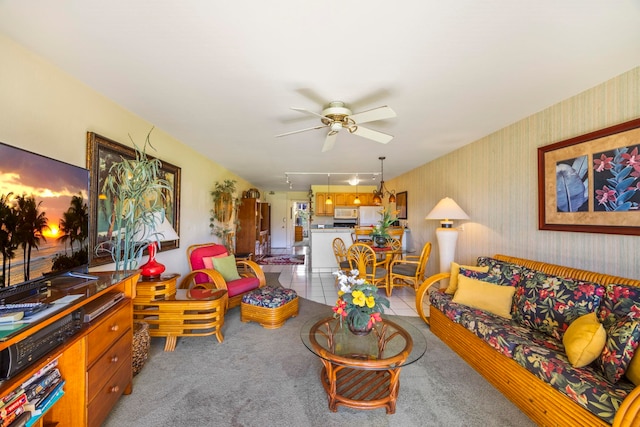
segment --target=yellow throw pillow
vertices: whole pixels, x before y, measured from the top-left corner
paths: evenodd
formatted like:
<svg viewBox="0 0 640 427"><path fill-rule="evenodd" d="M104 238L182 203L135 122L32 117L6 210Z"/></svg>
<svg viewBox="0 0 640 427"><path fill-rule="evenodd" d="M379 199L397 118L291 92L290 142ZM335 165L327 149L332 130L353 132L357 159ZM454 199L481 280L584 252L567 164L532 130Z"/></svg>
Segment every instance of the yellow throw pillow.
<svg viewBox="0 0 640 427"><path fill-rule="evenodd" d="M461 304L484 310L505 318L511 319L511 311L513 296L515 292L515 287L498 285L470 278L460 275L458 278L458 288L454 295L452 301Z"/></svg>
<svg viewBox="0 0 640 427"><path fill-rule="evenodd" d="M571 323L565 332L563 338L563 342L568 359L574 367L583 367L589 364L600 356L606 343L607 335L603 326L599 321L595 312L583 315Z"/></svg>
<svg viewBox="0 0 640 427"><path fill-rule="evenodd" d="M640 384L640 355L639 357L640 352L636 352L629 365L625 373L626 377L634 384L638 387Z"/></svg>
<svg viewBox="0 0 640 427"><path fill-rule="evenodd" d="M489 266L470 266L460 265L456 262L452 262L450 272L451 272L451 276L449 280L449 284L445 291L445 293L453 295L456 292L460 267L470 270L485 273L489 271Z"/></svg>

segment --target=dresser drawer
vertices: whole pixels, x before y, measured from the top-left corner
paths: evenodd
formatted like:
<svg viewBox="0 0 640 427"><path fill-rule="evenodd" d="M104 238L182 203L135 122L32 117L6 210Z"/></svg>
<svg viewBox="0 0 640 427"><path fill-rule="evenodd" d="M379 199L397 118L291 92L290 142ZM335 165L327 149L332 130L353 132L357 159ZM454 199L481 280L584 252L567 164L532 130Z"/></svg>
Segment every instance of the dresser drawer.
<svg viewBox="0 0 640 427"><path fill-rule="evenodd" d="M119 303L116 310L103 319L99 318L93 322L98 322L97 326L90 333L88 339L88 349L87 347L88 356L87 365L90 366L116 341L126 332L130 330L132 326L132 312L130 299Z"/></svg>
<svg viewBox="0 0 640 427"><path fill-rule="evenodd" d="M94 399L90 401L87 409L88 413L88 427L100 426L111 410L114 405L131 381L132 369L132 361L130 353L122 360L122 364L108 380L103 387L99 389Z"/></svg>
<svg viewBox="0 0 640 427"><path fill-rule="evenodd" d="M88 381L88 398L90 402L102 388L112 375L126 360L131 358L132 344L131 333L127 332L95 362L89 370L87 375Z"/></svg>

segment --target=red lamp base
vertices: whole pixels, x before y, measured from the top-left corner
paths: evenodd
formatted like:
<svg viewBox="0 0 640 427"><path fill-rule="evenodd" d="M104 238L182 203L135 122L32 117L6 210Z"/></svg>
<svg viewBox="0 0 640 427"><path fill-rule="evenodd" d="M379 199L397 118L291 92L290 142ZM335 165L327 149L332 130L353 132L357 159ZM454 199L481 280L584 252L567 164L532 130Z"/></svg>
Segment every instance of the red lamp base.
<svg viewBox="0 0 640 427"><path fill-rule="evenodd" d="M160 277L165 270L165 266L159 263L155 260L155 256L157 251L157 242L151 242L148 248L149 254L149 258L148 262L140 267L141 272L141 276L145 279L152 279Z"/></svg>

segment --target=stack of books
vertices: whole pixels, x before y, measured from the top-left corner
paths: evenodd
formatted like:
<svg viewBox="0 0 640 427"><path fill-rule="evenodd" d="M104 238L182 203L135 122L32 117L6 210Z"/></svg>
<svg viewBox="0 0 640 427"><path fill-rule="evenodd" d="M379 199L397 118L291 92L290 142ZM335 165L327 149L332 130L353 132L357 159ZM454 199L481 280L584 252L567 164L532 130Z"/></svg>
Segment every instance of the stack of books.
<svg viewBox="0 0 640 427"><path fill-rule="evenodd" d="M64 393L63 387L65 383L57 366L57 359L48 364L33 375L19 387L7 395L0 399L0 427L20 427L22 426L29 427L35 423Z"/></svg>

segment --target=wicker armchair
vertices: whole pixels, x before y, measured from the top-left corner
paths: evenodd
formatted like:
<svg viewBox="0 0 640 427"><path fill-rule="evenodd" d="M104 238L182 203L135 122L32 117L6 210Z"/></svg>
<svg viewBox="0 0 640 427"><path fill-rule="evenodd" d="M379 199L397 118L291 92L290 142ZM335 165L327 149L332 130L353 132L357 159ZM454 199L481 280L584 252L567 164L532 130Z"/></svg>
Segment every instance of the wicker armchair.
<svg viewBox="0 0 640 427"><path fill-rule="evenodd" d="M226 281L220 273L213 269L213 265L209 263L212 258L221 257L227 255L227 250L225 246L214 243L192 245L187 248L187 256L192 272L199 273L192 276L193 284L213 283L213 286L218 289L224 289L228 291L228 308L239 306L244 295L253 290L265 286L266 282L264 272L258 264L249 260L236 260L236 265L240 278L235 280Z"/></svg>
<svg viewBox="0 0 640 427"><path fill-rule="evenodd" d="M376 253L369 245L362 243L354 243L347 249L347 256L351 270L358 270L360 278L367 280L369 283L382 288L386 288L387 275L387 271L385 267L388 264L386 258L378 261Z"/></svg>
<svg viewBox="0 0 640 427"><path fill-rule="evenodd" d="M404 259L397 259L391 262L389 269L389 273L390 277L388 285L389 295L391 295L394 287L407 286L412 286L416 291L424 280L424 276L426 271L426 267L430 256L432 244L428 241L423 247L420 256L407 255Z"/></svg>

